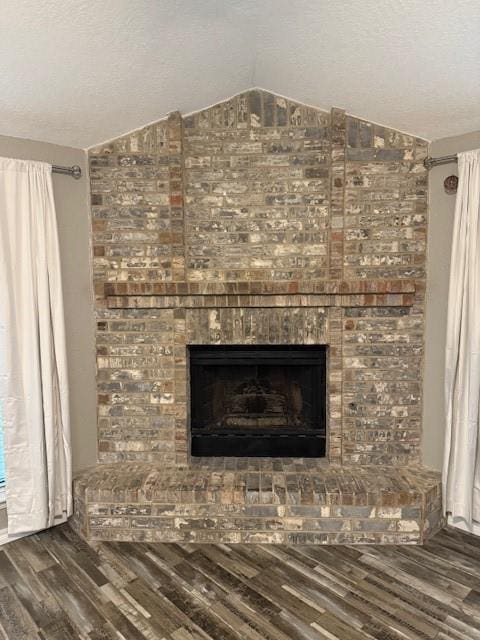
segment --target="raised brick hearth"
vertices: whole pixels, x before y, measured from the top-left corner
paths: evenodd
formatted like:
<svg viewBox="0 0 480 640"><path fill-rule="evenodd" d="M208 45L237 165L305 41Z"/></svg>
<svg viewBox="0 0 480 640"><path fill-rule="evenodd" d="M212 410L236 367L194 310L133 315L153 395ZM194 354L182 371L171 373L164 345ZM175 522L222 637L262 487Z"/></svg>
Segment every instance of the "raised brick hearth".
<svg viewBox="0 0 480 640"><path fill-rule="evenodd" d="M76 528L90 540L125 540L173 542L327 544L377 543L400 544L421 543L442 524L440 493L437 474L417 468L402 469L334 466L310 459L234 458L196 458L187 469L161 469L157 465L136 463L101 465L95 471L82 474L76 481Z"/></svg>
<svg viewBox="0 0 480 640"><path fill-rule="evenodd" d="M178 114L90 151L98 364L99 467L82 474L75 483L77 528L90 538L247 542L420 542L440 524L439 477L420 468L427 200L427 175L422 163L427 151L427 142L347 115L337 108L329 114L256 89L186 118ZM327 353L326 459L248 460L248 473L239 458L195 460L190 455L188 345L325 345Z"/></svg>

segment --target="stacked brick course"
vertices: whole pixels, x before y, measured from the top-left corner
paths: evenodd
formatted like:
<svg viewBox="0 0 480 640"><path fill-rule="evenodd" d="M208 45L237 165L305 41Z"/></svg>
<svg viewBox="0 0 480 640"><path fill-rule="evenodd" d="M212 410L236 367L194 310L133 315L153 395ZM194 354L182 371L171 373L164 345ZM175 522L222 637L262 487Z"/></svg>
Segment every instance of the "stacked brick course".
<svg viewBox="0 0 480 640"><path fill-rule="evenodd" d="M408 466L418 464L420 451L426 222L426 142L352 117L335 108L329 114L256 89L183 119L175 112L164 120L90 151L98 361L99 460L103 463L130 462L153 463L180 468L189 466L187 344L328 344L328 458L331 464Z"/></svg>

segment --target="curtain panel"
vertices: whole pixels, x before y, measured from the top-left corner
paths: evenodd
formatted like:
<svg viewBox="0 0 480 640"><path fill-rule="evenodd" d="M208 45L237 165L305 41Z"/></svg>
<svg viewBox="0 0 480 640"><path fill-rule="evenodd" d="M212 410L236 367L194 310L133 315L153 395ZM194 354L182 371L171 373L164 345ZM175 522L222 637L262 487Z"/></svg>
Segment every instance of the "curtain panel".
<svg viewBox="0 0 480 640"><path fill-rule="evenodd" d="M72 511L71 480L71 452L67 372L60 258L50 164L0 158L0 409L2 413L6 475L6 494L9 535L40 530L65 521Z"/></svg>
<svg viewBox="0 0 480 640"><path fill-rule="evenodd" d="M475 523L480 523L480 445L479 422L480 386L480 149L458 154L459 180L455 209L449 290L446 351L445 394L446 421L447 425L443 471L444 510L452 516L453 522L463 521L471 531Z"/></svg>

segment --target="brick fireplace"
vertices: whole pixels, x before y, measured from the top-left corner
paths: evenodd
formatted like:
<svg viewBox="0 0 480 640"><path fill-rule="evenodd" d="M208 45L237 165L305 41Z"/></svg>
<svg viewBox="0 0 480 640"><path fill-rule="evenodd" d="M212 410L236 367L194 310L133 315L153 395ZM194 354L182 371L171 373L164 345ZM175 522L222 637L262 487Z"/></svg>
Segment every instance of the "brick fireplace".
<svg viewBox="0 0 480 640"><path fill-rule="evenodd" d="M441 523L439 477L420 466L421 415L427 203L426 198L425 141L347 115L338 108L326 113L260 90L253 90L183 119L180 113L90 151L94 268L97 320L99 465L77 478L75 526L91 539L256 542L420 542ZM304 373L287 373L289 349L293 369L295 357L303 354ZM234 366L229 374L211 359L230 353ZM318 366L324 353L323 377L308 360L310 353ZM241 364L237 354L248 359L258 354L257 365ZM313 383L318 393L313 400L307 393ZM283 361L266 362L281 352Z"/></svg>

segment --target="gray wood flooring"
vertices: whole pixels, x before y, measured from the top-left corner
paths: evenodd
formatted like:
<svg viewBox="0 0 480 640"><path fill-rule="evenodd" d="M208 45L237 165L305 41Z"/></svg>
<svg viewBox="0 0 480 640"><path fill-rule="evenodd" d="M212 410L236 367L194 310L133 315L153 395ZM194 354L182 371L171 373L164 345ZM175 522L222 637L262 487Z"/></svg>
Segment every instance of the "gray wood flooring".
<svg viewBox="0 0 480 640"><path fill-rule="evenodd" d="M480 539L449 529L443 530L424 546L321 546L195 545L120 543L99 543L93 549L65 525L0 547L0 638L66 640L81 638L85 640L136 640L155 639L182 640L291 640L302 639L341 640L480 639Z"/></svg>

